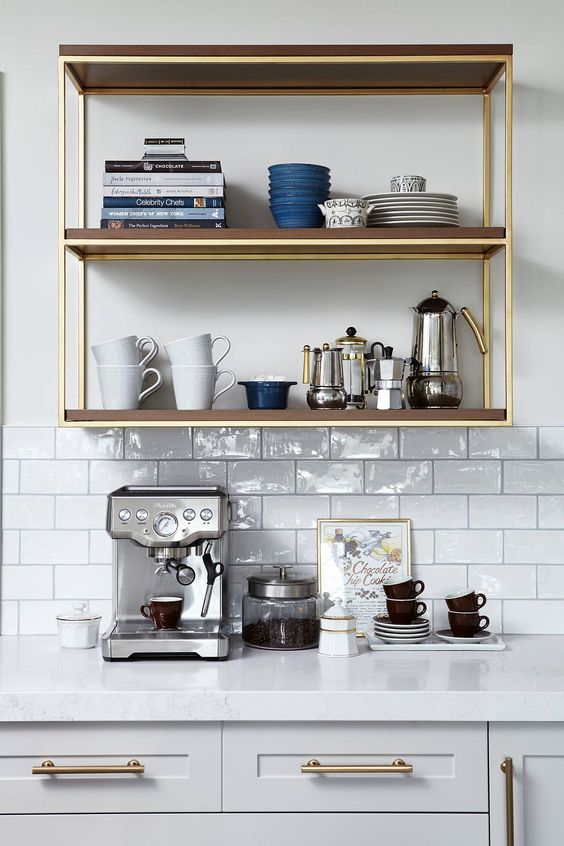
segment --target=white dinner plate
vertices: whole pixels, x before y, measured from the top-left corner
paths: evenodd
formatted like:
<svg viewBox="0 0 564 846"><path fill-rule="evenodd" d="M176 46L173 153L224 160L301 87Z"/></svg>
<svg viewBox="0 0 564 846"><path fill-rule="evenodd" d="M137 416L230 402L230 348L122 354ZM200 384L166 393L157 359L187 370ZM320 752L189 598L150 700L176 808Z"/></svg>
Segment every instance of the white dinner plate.
<svg viewBox="0 0 564 846"><path fill-rule="evenodd" d="M423 221L419 219L405 219L401 221L379 221L375 222L369 221L367 225L372 228L381 227L394 227L399 228L408 226L423 227L427 227L431 228L436 227L459 227L459 222L450 222L442 220L433 220Z"/></svg>
<svg viewBox="0 0 564 846"><path fill-rule="evenodd" d="M389 203L391 204L375 204L370 207L369 214L377 212L398 212L411 211L424 212L444 211L452 213L459 213L458 205L454 204L450 205L446 204L408 204L401 205Z"/></svg>
<svg viewBox="0 0 564 846"><path fill-rule="evenodd" d="M493 633L487 631L483 631L469 638L459 637L454 636L451 629L446 629L435 632L436 636L442 640L451 643L480 643L488 641L494 637Z"/></svg>
<svg viewBox="0 0 564 846"><path fill-rule="evenodd" d="M455 195L432 192L395 192L391 193L381 193L367 194L362 196L362 199L368 200L381 199L393 199L399 202L407 200L409 201L414 198L429 199L445 199L457 201L458 197Z"/></svg>
<svg viewBox="0 0 564 846"><path fill-rule="evenodd" d="M414 219L423 221L430 220L435 220L458 223L459 219L458 216L452 215L430 215L418 214L416 211L405 215L377 215L368 217L368 221L373 222L383 221L390 222L401 221L407 219Z"/></svg>
<svg viewBox="0 0 564 846"><path fill-rule="evenodd" d="M369 213L368 217L394 217L417 216L441 216L458 217L459 213L454 210L431 210L427 209L383 210L377 209Z"/></svg>

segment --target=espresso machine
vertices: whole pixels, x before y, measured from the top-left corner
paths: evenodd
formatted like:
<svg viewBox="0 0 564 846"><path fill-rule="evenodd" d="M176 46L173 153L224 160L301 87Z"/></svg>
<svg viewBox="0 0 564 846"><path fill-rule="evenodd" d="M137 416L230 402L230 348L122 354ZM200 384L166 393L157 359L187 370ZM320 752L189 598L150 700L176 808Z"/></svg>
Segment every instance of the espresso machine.
<svg viewBox="0 0 564 846"><path fill-rule="evenodd" d="M229 506L226 490L218 486L152 487L125 486L108 494L107 531L113 539L113 622L102 638L102 656L106 661L129 660L140 658L185 658L226 659L229 653L229 629L227 617L227 575L226 571ZM141 614L141 606L152 599L171 596L182 598L182 611L176 628L158 629Z"/></svg>

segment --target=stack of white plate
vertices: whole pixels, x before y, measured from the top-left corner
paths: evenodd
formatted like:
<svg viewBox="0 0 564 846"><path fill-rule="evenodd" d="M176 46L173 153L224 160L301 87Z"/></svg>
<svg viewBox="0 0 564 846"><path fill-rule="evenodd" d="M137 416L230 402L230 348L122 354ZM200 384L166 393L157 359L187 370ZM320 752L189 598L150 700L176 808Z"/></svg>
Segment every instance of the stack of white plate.
<svg viewBox="0 0 564 846"><path fill-rule="evenodd" d="M368 216L367 226L371 227L388 226L400 227L407 226L459 226L459 216L456 196L448 194L421 192L405 193L393 193L373 194L365 195L363 199L368 200L373 207Z"/></svg>
<svg viewBox="0 0 564 846"><path fill-rule="evenodd" d="M387 643L418 643L423 641L428 638L431 632L429 619L423 618L417 618L409 624L393 624L387 615L380 615L374 618L374 635Z"/></svg>

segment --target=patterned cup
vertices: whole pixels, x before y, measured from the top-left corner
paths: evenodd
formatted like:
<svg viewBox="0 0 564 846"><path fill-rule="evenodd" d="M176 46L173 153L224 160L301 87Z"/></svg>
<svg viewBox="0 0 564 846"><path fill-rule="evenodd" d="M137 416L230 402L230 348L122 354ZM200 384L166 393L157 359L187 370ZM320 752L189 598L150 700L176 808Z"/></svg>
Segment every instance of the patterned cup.
<svg viewBox="0 0 564 846"><path fill-rule="evenodd" d="M426 180L424 177L415 175L400 175L392 178L390 183L391 187L391 192L398 193L418 193L426 191Z"/></svg>

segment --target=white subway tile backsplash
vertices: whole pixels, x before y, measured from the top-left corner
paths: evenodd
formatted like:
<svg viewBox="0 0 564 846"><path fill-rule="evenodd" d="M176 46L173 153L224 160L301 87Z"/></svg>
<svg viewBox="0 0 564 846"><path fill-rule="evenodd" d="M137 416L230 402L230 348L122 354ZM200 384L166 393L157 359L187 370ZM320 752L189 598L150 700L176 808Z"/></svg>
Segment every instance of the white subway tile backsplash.
<svg viewBox="0 0 564 846"><path fill-rule="evenodd" d="M550 564L564 564L564 531L548 530L508 530L505 534L505 561L509 563Z"/></svg>
<svg viewBox="0 0 564 846"><path fill-rule="evenodd" d="M298 493L362 493L363 487L363 467L362 462L349 461L345 462L329 461L298 461L296 483Z"/></svg>
<svg viewBox="0 0 564 846"><path fill-rule="evenodd" d="M184 485L199 484L227 486L227 462L215 461L194 461L165 461L159 462L159 485Z"/></svg>
<svg viewBox="0 0 564 846"><path fill-rule="evenodd" d="M537 565L537 595L539 599L564 599L564 565Z"/></svg>
<svg viewBox="0 0 564 846"><path fill-rule="evenodd" d="M414 579L420 579L425 583L424 600L431 599L443 599L450 592L467 587L467 572L466 567L459 565L431 565L414 565L412 573Z"/></svg>
<svg viewBox="0 0 564 846"><path fill-rule="evenodd" d="M19 602L19 633L23 635L53 635L57 633L56 615L72 611L72 604L67 601L55 600L26 600Z"/></svg>
<svg viewBox="0 0 564 846"><path fill-rule="evenodd" d="M8 600L0 602L0 635L5 636L17 635L19 630L18 611L18 602Z"/></svg>
<svg viewBox="0 0 564 846"><path fill-rule="evenodd" d="M564 493L564 461L549 460L543 461L505 461L504 476L504 492L509 493L552 494Z"/></svg>
<svg viewBox="0 0 564 846"><path fill-rule="evenodd" d="M8 600L43 599L49 599L53 597L53 571L51 567L45 566L3 566L2 571L2 598Z"/></svg>
<svg viewBox="0 0 564 846"><path fill-rule="evenodd" d="M542 459L560 459L564 458L564 427L544 427L539 430L539 457Z"/></svg>
<svg viewBox="0 0 564 846"><path fill-rule="evenodd" d="M112 599L112 567L108 565L82 565L78 566L55 566L55 598L60 599L73 599L85 596L94 599Z"/></svg>
<svg viewBox="0 0 564 846"><path fill-rule="evenodd" d="M467 498L459 495L411 495L400 497L400 517L412 519L413 528L421 529L430 528L465 528L467 524Z"/></svg>
<svg viewBox="0 0 564 846"><path fill-rule="evenodd" d="M262 461L248 460L246 461L236 461L228 463L228 486L230 492L239 493L293 493L295 489L295 482L294 461Z"/></svg>
<svg viewBox="0 0 564 846"><path fill-rule="evenodd" d="M25 530L20 533L20 560L23 565L40 564L52 565L57 564L87 564L89 559L89 553L88 532L84 530Z"/></svg>
<svg viewBox="0 0 564 846"><path fill-rule="evenodd" d="M262 501L260 497L254 496L230 496L231 508L231 514L230 529L234 530L239 529L257 529L261 527L262 507Z"/></svg>
<svg viewBox="0 0 564 846"><path fill-rule="evenodd" d="M124 485L156 485L158 477L158 466L156 461L104 461L92 460L90 464L90 493L96 494L100 493L107 494Z"/></svg>
<svg viewBox="0 0 564 846"><path fill-rule="evenodd" d="M97 429L59 428L56 432L56 459L121 459L123 455L123 430L116 428L101 430Z"/></svg>
<svg viewBox="0 0 564 846"><path fill-rule="evenodd" d="M533 634L564 634L564 601L552 600L541 600L543 601L526 600L504 601L504 632L512 634L526 633Z"/></svg>
<svg viewBox="0 0 564 846"><path fill-rule="evenodd" d="M317 564L317 530L304 529L297 532L297 564L307 564L312 565Z"/></svg>
<svg viewBox="0 0 564 846"><path fill-rule="evenodd" d="M20 466L20 460L9 459L2 461L2 494L14 494L19 492Z"/></svg>
<svg viewBox="0 0 564 846"><path fill-rule="evenodd" d="M525 495L486 495L482 496L470 496L469 500L470 516L470 528L532 528L536 527L537 511L537 504L536 497Z"/></svg>
<svg viewBox="0 0 564 846"><path fill-rule="evenodd" d="M54 524L54 496L24 495L19 495L4 495L3 500L3 510L2 521L4 529L51 528Z"/></svg>
<svg viewBox="0 0 564 846"><path fill-rule="evenodd" d="M501 563L503 554L503 535L502 531L484 530L464 530L462 531L436 531L435 536L435 561L439 563L484 564Z"/></svg>
<svg viewBox="0 0 564 846"><path fill-rule="evenodd" d="M469 433L469 458L520 459L537 458L537 430L533 427L515 427L513 428L470 428Z"/></svg>
<svg viewBox="0 0 564 846"><path fill-rule="evenodd" d="M468 585L478 592L483 592L489 598L518 599L535 598L537 580L536 567L531 565L515 565L503 564L501 565L469 565L468 570Z"/></svg>
<svg viewBox="0 0 564 846"><path fill-rule="evenodd" d="M89 533L90 546L89 544L89 562L93 564L110 564L112 560L113 541L105 530L91 530Z"/></svg>
<svg viewBox="0 0 564 846"><path fill-rule="evenodd" d="M294 532L288 531L256 531L250 530L242 532L235 532L230 536L229 553L231 563L235 565L263 564L267 565L284 564L293 564L296 560L296 537Z"/></svg>
<svg viewBox="0 0 564 846"><path fill-rule="evenodd" d="M432 474L432 461L401 461L367 461L365 465L365 492L372 494L400 494L431 493L433 485Z"/></svg>
<svg viewBox="0 0 564 846"><path fill-rule="evenodd" d="M331 516L337 518L399 518L399 500L397 496L389 495L333 495L331 499Z"/></svg>
<svg viewBox="0 0 564 846"><path fill-rule="evenodd" d="M240 626L242 602L243 595L248 591L248 576L255 574L260 571L260 567L258 568L254 566L251 567L239 566L229 568L228 575L228 593L229 615L231 620L239 621Z"/></svg>
<svg viewBox="0 0 564 846"><path fill-rule="evenodd" d="M501 489L501 462L497 461L453 460L434 461L434 493L454 493L497 494Z"/></svg>
<svg viewBox="0 0 564 846"><path fill-rule="evenodd" d="M329 458L329 430L325 428L297 428L263 428L263 458L268 459L289 458L300 458L304 459Z"/></svg>
<svg viewBox="0 0 564 846"><path fill-rule="evenodd" d="M419 428L400 428L400 454L402 458L465 458L467 453L467 437L466 430L457 428L427 428L423 427Z"/></svg>
<svg viewBox="0 0 564 846"><path fill-rule="evenodd" d="M331 457L335 459L396 459L398 455L398 434L396 429L370 428L337 428L331 429Z"/></svg>
<svg viewBox="0 0 564 846"><path fill-rule="evenodd" d="M55 446L55 432L54 428L36 427L4 427L2 431L2 455L4 459L33 458L53 458Z"/></svg>
<svg viewBox="0 0 564 846"><path fill-rule="evenodd" d="M329 518L330 501L328 496L298 496L288 495L286 496L268 496L263 498L263 529L287 529L316 528L318 518Z"/></svg>
<svg viewBox="0 0 564 846"><path fill-rule="evenodd" d="M57 529L101 529L106 526L107 496L101 496L86 495L84 496L57 496L55 508L55 524Z"/></svg>
<svg viewBox="0 0 564 846"><path fill-rule="evenodd" d="M416 530L412 528L411 537L411 556L413 564L431 564L434 560L434 531Z"/></svg>
<svg viewBox="0 0 564 846"><path fill-rule="evenodd" d="M564 529L564 496L552 495L554 496L544 496L538 497L538 512L539 528L543 529L558 528Z"/></svg>
<svg viewBox="0 0 564 846"><path fill-rule="evenodd" d="M257 428L242 428L222 427L220 428L194 428L193 433L193 457L199 459L238 458L261 458L261 431Z"/></svg>
<svg viewBox="0 0 564 846"><path fill-rule="evenodd" d="M2 551L1 562L6 565L19 563L20 532L16 530L2 530Z"/></svg>
<svg viewBox="0 0 564 846"><path fill-rule="evenodd" d="M20 479L20 489L23 494L57 494L62 493L75 494L86 493L88 489L88 462L79 460L23 460L21 464Z"/></svg>
<svg viewBox="0 0 564 846"><path fill-rule="evenodd" d="M169 460L190 459L192 455L192 437L190 428L132 428L125 430L124 451L125 459L160 460Z"/></svg>

